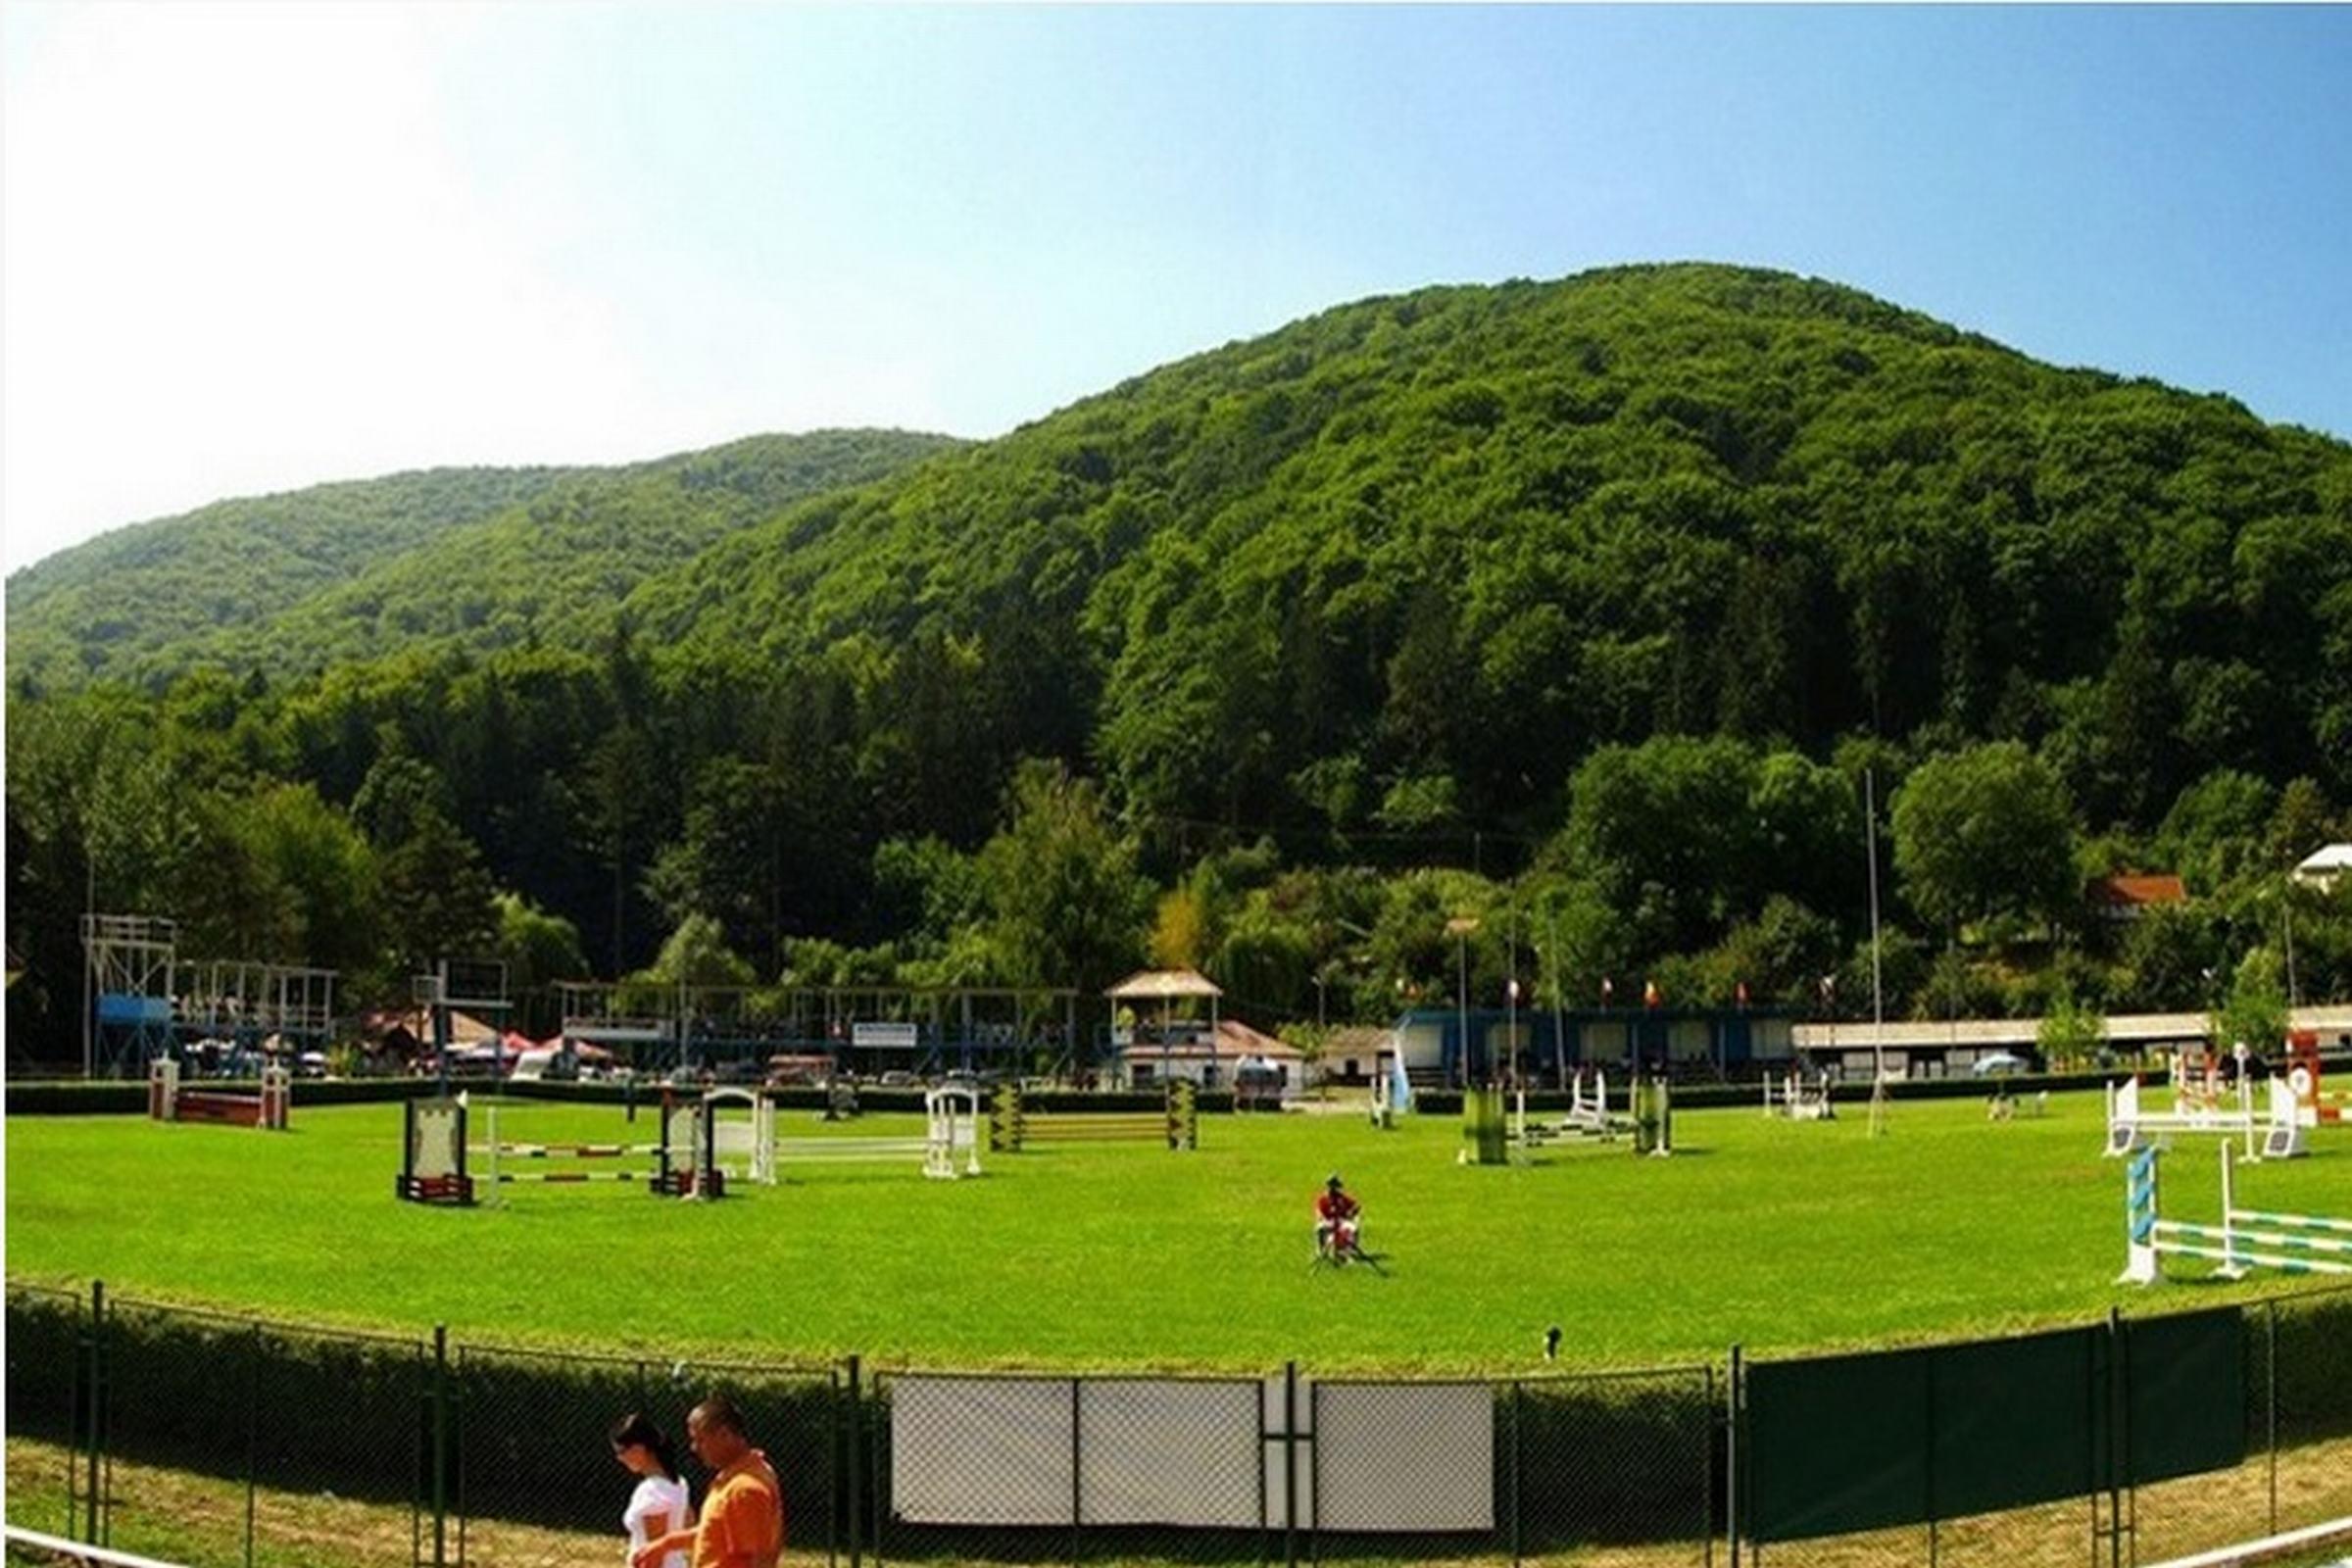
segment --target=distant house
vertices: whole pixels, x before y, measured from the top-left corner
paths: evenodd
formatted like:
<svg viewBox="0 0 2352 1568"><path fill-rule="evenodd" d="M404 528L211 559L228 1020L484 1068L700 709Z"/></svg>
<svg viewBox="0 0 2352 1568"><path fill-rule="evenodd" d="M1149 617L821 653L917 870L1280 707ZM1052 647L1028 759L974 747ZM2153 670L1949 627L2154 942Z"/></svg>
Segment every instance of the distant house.
<svg viewBox="0 0 2352 1568"><path fill-rule="evenodd" d="M2337 843L2324 847L2298 863L2292 874L2296 882L2331 890L2352 871L2352 843Z"/></svg>
<svg viewBox="0 0 2352 1568"><path fill-rule="evenodd" d="M1323 1077L1340 1082L1354 1084L1364 1083L1383 1070L1386 1060L1397 1049L1394 1031L1371 1026L1354 1025L1336 1028L1329 1035L1322 1054L1321 1068Z"/></svg>
<svg viewBox="0 0 2352 1568"><path fill-rule="evenodd" d="M2153 907L2185 905L2189 899L2179 875L2127 873L2096 878L2086 892L2089 901L2107 919L2119 921L2136 920Z"/></svg>
<svg viewBox="0 0 2352 1568"><path fill-rule="evenodd" d="M1152 1089L1166 1079L1184 1078L1208 1091L1235 1089L1245 1068L1264 1073L1277 1085L1279 1098L1288 1102L1307 1085L1306 1065L1301 1052L1232 1018L1222 1018L1206 1033L1195 1032L1155 1044L1134 1044L1122 1052L1112 1072L1114 1082L1131 1089Z"/></svg>

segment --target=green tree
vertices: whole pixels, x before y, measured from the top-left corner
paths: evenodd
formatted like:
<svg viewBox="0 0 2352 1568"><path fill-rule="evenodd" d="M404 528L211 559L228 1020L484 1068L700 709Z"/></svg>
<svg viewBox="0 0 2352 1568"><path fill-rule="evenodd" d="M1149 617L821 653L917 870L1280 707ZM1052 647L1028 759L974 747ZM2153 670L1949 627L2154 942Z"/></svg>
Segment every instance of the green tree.
<svg viewBox="0 0 2352 1568"><path fill-rule="evenodd" d="M519 894L508 892L497 895L497 956L507 963L510 994L518 1001L518 1022L536 1038L562 1024L553 990L559 981L585 979L589 973L577 929L571 922L544 911Z"/></svg>
<svg viewBox="0 0 2352 1568"><path fill-rule="evenodd" d="M2266 832L2276 807L2277 793L2264 779L2233 769L2216 769L2182 791L2164 819L2156 837L2157 851L2169 867L2180 872L2198 894L2211 894L2246 871L2263 869Z"/></svg>
<svg viewBox="0 0 2352 1568"><path fill-rule="evenodd" d="M2095 1008L2078 1001L2071 987L2061 985L2051 998L2036 1029L2036 1047L2046 1064L2054 1070L2063 1071L2082 1067L2089 1061L2101 1048L2106 1037L2105 1019Z"/></svg>
<svg viewBox="0 0 2352 1568"><path fill-rule="evenodd" d="M2267 847L2270 870L2290 867L2316 851L2342 836L2345 828L2317 780L2300 776L2288 783L2278 799L2277 809L2269 825Z"/></svg>
<svg viewBox="0 0 2352 1568"><path fill-rule="evenodd" d="M2201 904L2151 906L2132 922L2124 938L2122 956L2126 970L2125 991L2134 1008L2150 1011L2206 1010L2215 1004L2222 991L2217 979L2223 967L2223 943L2207 907Z"/></svg>
<svg viewBox="0 0 2352 1568"><path fill-rule="evenodd" d="M2250 950L2238 964L2224 1001L2210 1021L2216 1047L2227 1052L2240 1042L2258 1057L2267 1059L2277 1054L2284 1042L2288 1021L2288 1004L2280 956L2265 947Z"/></svg>
<svg viewBox="0 0 2352 1568"><path fill-rule="evenodd" d="M371 766L353 803L353 813L375 850L385 943L392 969L386 987L397 991L401 975L424 972L442 957L479 956L491 951L498 929L496 891L476 845L452 821L450 795L440 774L426 762L393 746Z"/></svg>
<svg viewBox="0 0 2352 1568"><path fill-rule="evenodd" d="M1625 911L1648 906L1661 947L1685 952L1709 943L1747 903L1758 850L1758 826L1752 804L1758 768L1752 751L1737 740L1661 736L1635 747L1603 747L1587 760L1571 781L1568 822L1544 851L1542 863L1591 882L1601 898Z"/></svg>
<svg viewBox="0 0 2352 1568"><path fill-rule="evenodd" d="M633 981L673 987L745 988L754 984L757 978L751 965L729 946L723 925L711 915L694 913L682 920L663 942L653 963L630 977Z"/></svg>
<svg viewBox="0 0 2352 1568"><path fill-rule="evenodd" d="M1133 966L1141 952L1151 889L1137 872L1134 845L1111 825L1096 784L1071 776L1060 764L1030 761L1017 770L1006 801L1007 823L978 857L995 946L1020 984L1074 988L1085 994L1098 994Z"/></svg>
<svg viewBox="0 0 2352 1568"><path fill-rule="evenodd" d="M1895 863L1908 901L1930 921L1955 931L1965 922L2002 915L2047 920L2063 913L2075 900L2071 812L2064 789L2050 769L2019 743L2003 741L1934 759L1913 771L1893 799L1891 816Z"/></svg>
<svg viewBox="0 0 2352 1568"><path fill-rule="evenodd" d="M1199 969L1204 961L1210 940L1208 911L1204 898L1196 886L1180 885L1159 897L1149 945L1150 960L1157 967L1178 969Z"/></svg>

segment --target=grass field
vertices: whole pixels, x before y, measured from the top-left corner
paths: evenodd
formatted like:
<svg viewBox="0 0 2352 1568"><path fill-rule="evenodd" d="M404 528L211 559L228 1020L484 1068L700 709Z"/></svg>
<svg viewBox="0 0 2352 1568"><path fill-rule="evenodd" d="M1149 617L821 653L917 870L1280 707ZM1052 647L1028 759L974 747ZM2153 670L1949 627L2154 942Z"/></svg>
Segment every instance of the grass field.
<svg viewBox="0 0 2352 1568"><path fill-rule="evenodd" d="M1888 1138L1870 1140L1861 1114L1833 1124L1781 1123L1748 1108L1679 1113L1673 1159L1636 1159L1622 1144L1566 1148L1517 1169L1457 1168L1458 1121L1417 1118L1385 1135L1351 1115L1203 1119L1201 1151L1181 1155L1141 1145L1066 1146L990 1160L983 1180L931 1183L905 1166L821 1166L716 1205L662 1201L628 1186L509 1189L504 1207L439 1211L397 1202L398 1106L300 1107L288 1135L119 1117L10 1118L7 1131L7 1271L17 1280L105 1280L117 1295L252 1308L306 1321L418 1330L440 1321L476 1340L830 1356L855 1351L898 1364L1264 1368L1295 1357L1322 1372L1381 1368L1503 1370L1533 1361L1545 1324L1561 1324L1568 1360L1624 1363L1717 1355L1737 1341L1753 1354L1985 1332L2282 1289L2282 1280L2122 1290L2122 1170L2100 1157L2102 1103L2088 1095L2053 1099L2048 1117L1990 1126L1974 1100L1897 1105ZM2324 1131L2310 1159L2241 1170L2240 1202L2263 1208L2352 1214L2352 1132ZM1370 1246L1389 1256L1390 1275L1307 1270L1308 1200L1333 1168L1364 1199ZM527 1102L501 1113L505 1137L536 1140L646 1138L615 1109ZM2166 1159L2167 1216L2210 1220L2219 1208L2212 1140L2194 1139ZM867 1117L851 1134L914 1133L916 1117ZM813 1112L791 1112L786 1137L826 1136Z"/></svg>

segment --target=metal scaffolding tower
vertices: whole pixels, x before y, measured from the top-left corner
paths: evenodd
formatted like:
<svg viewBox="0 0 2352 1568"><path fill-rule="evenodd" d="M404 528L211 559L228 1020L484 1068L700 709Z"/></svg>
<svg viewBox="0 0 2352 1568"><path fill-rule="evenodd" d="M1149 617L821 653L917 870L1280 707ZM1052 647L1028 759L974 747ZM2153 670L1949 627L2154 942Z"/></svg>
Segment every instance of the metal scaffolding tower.
<svg viewBox="0 0 2352 1568"><path fill-rule="evenodd" d="M172 982L176 963L176 922L140 915L90 913L81 917L86 978L83 1049L83 1076L143 1076L151 1059L171 1053L175 1041Z"/></svg>

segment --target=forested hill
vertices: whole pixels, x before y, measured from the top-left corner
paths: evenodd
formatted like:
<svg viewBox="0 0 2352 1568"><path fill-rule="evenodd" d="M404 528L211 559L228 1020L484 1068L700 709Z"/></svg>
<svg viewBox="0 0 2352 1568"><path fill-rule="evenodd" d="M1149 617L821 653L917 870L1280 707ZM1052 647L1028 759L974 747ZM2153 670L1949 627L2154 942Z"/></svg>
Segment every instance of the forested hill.
<svg viewBox="0 0 2352 1568"><path fill-rule="evenodd" d="M537 467L439 469L326 484L278 495L220 501L188 514L122 527L24 567L6 578L7 661L12 681L31 679L48 688L126 671L157 652L218 628L236 635L303 598L541 492L572 470Z"/></svg>
<svg viewBox="0 0 2352 1568"><path fill-rule="evenodd" d="M1152 372L999 440L863 491L823 497L645 584L631 602L640 628L660 638L805 656L869 636L914 660L949 644L971 651L943 673L1052 699L993 749L1092 756L1140 814L1292 827L1507 823L1542 832L1557 814L1561 781L1593 746L1666 731L1786 737L1818 754L1842 733L2016 736L2056 750L2091 821L2151 820L2189 778L2225 763L2278 779L2323 770L2352 788L2352 447L2263 423L2230 400L2048 366L1848 289L1782 274L1680 265L1364 301Z"/></svg>
<svg viewBox="0 0 2352 1568"><path fill-rule="evenodd" d="M584 641L606 626L621 598L650 571L684 561L726 532L822 491L874 479L955 443L949 437L895 431L850 430L754 437L708 450L619 467L436 470L218 504L191 514L115 532L22 571L8 581L10 677L48 686L110 676L157 684L202 664L277 675L380 656L418 642L450 641L491 649L548 634Z"/></svg>
<svg viewBox="0 0 2352 1568"><path fill-rule="evenodd" d="M189 950L333 964L356 996L406 995L404 976L436 955L498 949L537 978L648 965L673 978L1098 986L1150 956L1203 965L1249 1017L1376 1016L1456 982L1448 913L1484 911L1467 965L1488 997L1541 927L1561 985L1658 974L1674 997L1811 1003L1833 969L1867 997L1860 781L1870 768L1888 851L1887 1005L1894 1013L2041 1008L2054 982L2123 1007L2203 1006L2223 976L2271 985L2283 867L2352 825L2352 445L2260 420L2230 399L2049 365L1846 288L1784 274L1692 264L1369 299L1152 371L986 444L866 434L756 441L636 469L556 476L416 548L206 637L152 638L113 604L172 595L84 578L75 612L10 602L8 935L28 973L9 994L11 1043L71 1041L81 908L176 913ZM2329 913L2312 894L2292 914L2301 994L2352 993L2352 883ZM2177 869L2198 903L2129 926L2084 914L2087 874ZM185 554L171 621L233 579ZM51 661L136 676L136 685L28 681Z"/></svg>

